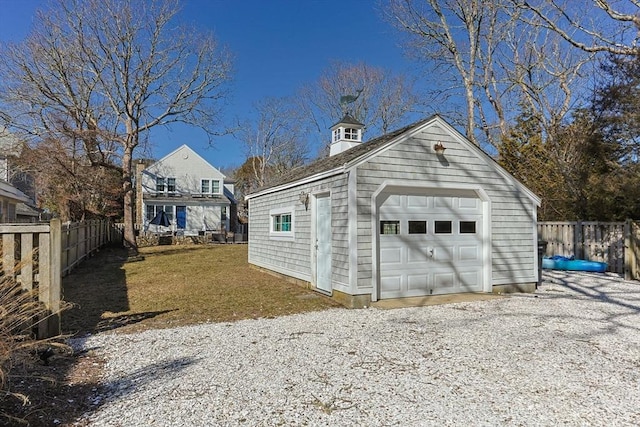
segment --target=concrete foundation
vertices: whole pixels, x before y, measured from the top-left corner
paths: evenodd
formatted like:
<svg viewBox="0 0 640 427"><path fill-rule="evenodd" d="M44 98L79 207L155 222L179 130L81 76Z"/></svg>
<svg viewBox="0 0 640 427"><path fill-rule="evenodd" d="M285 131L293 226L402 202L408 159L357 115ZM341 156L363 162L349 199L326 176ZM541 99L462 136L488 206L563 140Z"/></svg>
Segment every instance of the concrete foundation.
<svg viewBox="0 0 640 427"><path fill-rule="evenodd" d="M366 308L371 305L371 295L350 295L339 291L333 290L332 298L342 305L348 308L357 309Z"/></svg>
<svg viewBox="0 0 640 427"><path fill-rule="evenodd" d="M530 283L517 284L499 285L494 285L491 291L495 294L522 293L531 293L535 292L537 284L534 282Z"/></svg>

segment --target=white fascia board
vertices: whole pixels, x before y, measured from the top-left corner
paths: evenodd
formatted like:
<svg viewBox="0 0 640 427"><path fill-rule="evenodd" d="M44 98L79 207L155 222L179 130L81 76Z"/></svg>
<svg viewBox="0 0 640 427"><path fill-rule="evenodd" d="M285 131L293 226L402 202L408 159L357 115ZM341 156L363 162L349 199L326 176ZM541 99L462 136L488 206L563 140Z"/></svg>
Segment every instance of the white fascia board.
<svg viewBox="0 0 640 427"><path fill-rule="evenodd" d="M299 186L313 182L346 172L344 165L339 167L326 171L315 174L299 180L266 189L262 191L256 193L250 194L245 196L245 200L249 200L253 198L265 195Z"/></svg>

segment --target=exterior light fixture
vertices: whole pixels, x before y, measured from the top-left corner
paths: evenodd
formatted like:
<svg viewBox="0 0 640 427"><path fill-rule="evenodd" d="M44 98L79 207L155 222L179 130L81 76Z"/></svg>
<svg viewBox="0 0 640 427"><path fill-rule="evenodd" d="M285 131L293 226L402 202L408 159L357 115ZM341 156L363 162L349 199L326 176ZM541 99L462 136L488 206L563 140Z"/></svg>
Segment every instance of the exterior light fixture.
<svg viewBox="0 0 640 427"><path fill-rule="evenodd" d="M433 148L437 155L443 155L446 149L442 143L441 142L437 142L434 146Z"/></svg>
<svg viewBox="0 0 640 427"><path fill-rule="evenodd" d="M300 203L304 205L306 211L307 209L308 211L309 197L309 193L301 192L299 196Z"/></svg>

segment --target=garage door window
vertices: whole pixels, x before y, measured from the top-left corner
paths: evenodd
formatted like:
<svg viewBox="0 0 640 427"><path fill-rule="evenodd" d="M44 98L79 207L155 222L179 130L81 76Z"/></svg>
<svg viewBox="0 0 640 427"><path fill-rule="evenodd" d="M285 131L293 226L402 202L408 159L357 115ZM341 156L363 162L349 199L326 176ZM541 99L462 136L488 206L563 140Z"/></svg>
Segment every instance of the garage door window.
<svg viewBox="0 0 640 427"><path fill-rule="evenodd" d="M400 233L400 228L399 221L380 221L380 234L383 235L395 235Z"/></svg>
<svg viewBox="0 0 640 427"><path fill-rule="evenodd" d="M408 233L411 234L426 234L427 232L427 222L425 221L408 221Z"/></svg>
<svg viewBox="0 0 640 427"><path fill-rule="evenodd" d="M475 234L476 232L476 222L474 221L460 221L459 228L460 235L461 234Z"/></svg>
<svg viewBox="0 0 640 427"><path fill-rule="evenodd" d="M435 234L451 234L452 232L452 221L435 221L434 224L434 230Z"/></svg>

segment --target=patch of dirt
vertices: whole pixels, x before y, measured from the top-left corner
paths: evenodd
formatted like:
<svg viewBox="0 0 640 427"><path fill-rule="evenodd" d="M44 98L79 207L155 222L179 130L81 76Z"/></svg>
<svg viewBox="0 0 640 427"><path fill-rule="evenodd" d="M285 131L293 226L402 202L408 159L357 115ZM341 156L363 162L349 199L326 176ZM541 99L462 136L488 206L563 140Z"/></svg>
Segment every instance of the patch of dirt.
<svg viewBox="0 0 640 427"><path fill-rule="evenodd" d="M46 364L35 355L27 360L23 360L19 366L14 366L10 373L10 392L29 396L29 402L25 403L12 396L0 395L0 426L10 426L48 427L53 426L89 426L88 422L82 419L82 415L96 409L103 402L96 397L104 394L100 381L103 375L105 362L91 351L74 354L57 351Z"/></svg>

